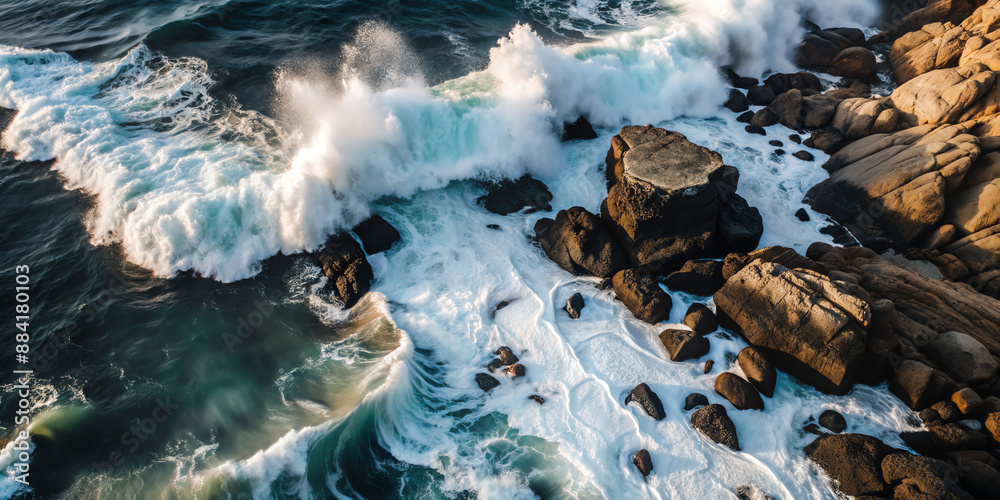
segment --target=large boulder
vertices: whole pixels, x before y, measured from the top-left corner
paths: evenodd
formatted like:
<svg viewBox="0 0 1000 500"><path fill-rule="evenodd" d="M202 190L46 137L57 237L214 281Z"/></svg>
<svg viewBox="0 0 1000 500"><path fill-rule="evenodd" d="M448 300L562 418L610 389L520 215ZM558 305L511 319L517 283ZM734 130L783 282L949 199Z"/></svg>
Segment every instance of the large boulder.
<svg viewBox="0 0 1000 500"><path fill-rule="evenodd" d="M841 285L820 274L803 269L793 270L778 264L756 260L747 265L727 282L714 298L718 311L736 325L750 344L759 348L780 368L823 391L841 394L850 389L865 354L868 326L871 316L869 305L863 300L851 294Z"/></svg>
<svg viewBox="0 0 1000 500"><path fill-rule="evenodd" d="M332 288L335 297L347 307L352 307L369 291L371 282L374 277L373 271L360 244L348 234L341 234L330 237L324 246L311 254L314 259L328 278L328 287Z"/></svg>
<svg viewBox="0 0 1000 500"><path fill-rule="evenodd" d="M608 197L602 209L602 214L632 265L644 266L657 271L672 271L690 259L717 253L717 230L722 207L736 190L739 175L735 168L726 166L718 153L692 143L681 134L653 127L625 126L613 140L607 159L607 173L610 186Z"/></svg>
<svg viewBox="0 0 1000 500"><path fill-rule="evenodd" d="M891 134L877 134L857 141L835 153L824 167L831 172L831 177L810 189L806 198L815 210L829 215L845 226L864 243L881 240L887 240L903 248L911 247L944 220L946 209L946 195L956 190L980 153L979 140L956 126L922 126Z"/></svg>
<svg viewBox="0 0 1000 500"><path fill-rule="evenodd" d="M736 429L734 424L728 415L725 407L719 404L711 404L700 408L693 413L691 417L691 425L714 442L730 448L736 451L740 451L740 446Z"/></svg>
<svg viewBox="0 0 1000 500"><path fill-rule="evenodd" d="M780 123L786 127L798 130L822 128L829 124L834 117L841 100L821 94L806 94L797 89L792 89L776 98L769 106L776 114Z"/></svg>
<svg viewBox="0 0 1000 500"><path fill-rule="evenodd" d="M797 49L795 55L795 63L802 68L812 67L824 68L830 66L840 52L849 48L867 45L864 33L860 29L846 28L834 28L814 31L805 35L801 44Z"/></svg>
<svg viewBox="0 0 1000 500"><path fill-rule="evenodd" d="M821 436L805 448L807 456L819 465L836 483L836 487L842 492L851 496L883 496L889 492L888 484L883 478L882 463L886 456L898 452L874 437L858 434L836 434Z"/></svg>
<svg viewBox="0 0 1000 500"><path fill-rule="evenodd" d="M629 269L621 271L614 276L612 283L617 298L622 301L635 317L652 324L657 324L669 318L672 305L672 299L644 269Z"/></svg>
<svg viewBox="0 0 1000 500"><path fill-rule="evenodd" d="M740 410L754 409L764 411L764 403L756 389L748 382L739 376L729 372L723 372L716 378L715 385L716 392L732 403L734 407Z"/></svg>
<svg viewBox="0 0 1000 500"><path fill-rule="evenodd" d="M996 377L998 368L998 361L983 344L972 337L963 333L952 331L936 334L929 340L928 353L940 367L959 383L976 384L986 382Z"/></svg>
<svg viewBox="0 0 1000 500"><path fill-rule="evenodd" d="M837 54L831 63L828 72L831 75L854 79L870 83L877 82L879 79L877 74L878 68L876 57L872 51L865 47L852 47L843 50Z"/></svg>
<svg viewBox="0 0 1000 500"><path fill-rule="evenodd" d="M575 274L589 274L604 278L611 278L625 267L625 259L621 251L602 220L582 207L573 207L568 210L563 210L558 213L555 220L541 218L535 225L536 236L542 248L550 258L564 269Z"/></svg>
<svg viewBox="0 0 1000 500"><path fill-rule="evenodd" d="M976 62L959 67L935 70L916 77L897 88L890 97L894 107L900 111L900 126L911 127L927 124L960 123L996 114L1000 105L1000 86L996 85L996 73L984 64Z"/></svg>

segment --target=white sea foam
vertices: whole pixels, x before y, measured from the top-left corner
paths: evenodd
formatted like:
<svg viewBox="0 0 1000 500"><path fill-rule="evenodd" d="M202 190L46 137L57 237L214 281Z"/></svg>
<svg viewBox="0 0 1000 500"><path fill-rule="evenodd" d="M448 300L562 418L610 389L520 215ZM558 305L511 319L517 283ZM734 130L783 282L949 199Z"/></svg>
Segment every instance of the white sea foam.
<svg viewBox="0 0 1000 500"><path fill-rule="evenodd" d="M348 50L344 70L334 79L284 72L276 84L297 125L287 134L269 120L216 102L207 90L212 83L204 63L195 59L166 60L141 45L120 61L98 64L75 61L65 54L0 47L0 103L21 111L2 141L23 160L59 159L55 166L70 185L96 195L98 204L88 220L94 243L121 242L129 259L164 276L188 269L228 282L256 274L261 260L281 251L287 254L317 247L329 233L355 224L368 214L370 200L386 195L403 196L481 174L554 176L565 161L555 133L559 122L585 113L598 125L617 126L624 122L653 123L683 115L711 116L726 95L715 67L733 62L746 73L790 69L787 56L801 35L800 14L827 25L868 22L875 11L872 1L687 0L669 3L680 13L651 21L645 28L570 47L549 47L527 26L516 26L491 52L488 69L428 89L400 37L386 26L366 24Z"/></svg>

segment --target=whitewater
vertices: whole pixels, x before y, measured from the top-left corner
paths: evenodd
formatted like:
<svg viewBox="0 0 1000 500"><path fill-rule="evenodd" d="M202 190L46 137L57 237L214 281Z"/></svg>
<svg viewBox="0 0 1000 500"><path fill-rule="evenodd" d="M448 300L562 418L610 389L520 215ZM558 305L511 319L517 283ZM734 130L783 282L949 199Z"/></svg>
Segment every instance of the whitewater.
<svg viewBox="0 0 1000 500"><path fill-rule="evenodd" d="M403 37L386 23L362 24L333 76L301 65L275 73L278 113L272 118L214 97L209 67L198 59L169 59L140 44L121 59L104 63L81 62L61 53L0 46L0 105L19 110L2 143L22 161L50 160L67 187L93 195L93 207L84 220L93 245L120 245L128 260L166 278L186 271L227 283L252 278L270 256L314 250L332 235L378 212L404 236L389 253L370 257L376 274L371 293L351 312L329 301L317 269L300 265L288 280L295 293L282 301L303 301L328 325L351 325L352 336L329 341L303 371L334 361L348 365L343 391L351 409L334 415L319 406L315 424L290 429L278 442L246 458L213 465L198 454L167 457L178 464L172 487L182 497L200 497L238 483L253 498L351 498L362 495L338 462L352 459L365 434L399 461L433 471L441 479L420 492L399 484L399 496L432 497L470 491L487 498L722 498L749 484L777 498L837 498L826 479L800 450L814 438L800 429L827 408L844 413L851 431L868 434L905 449L897 433L920 426L906 407L884 389L859 386L844 397L825 396L782 374L766 412L731 411L744 450L737 453L708 441L689 425L682 400L693 391L720 402L712 383L720 371L740 372L734 356L747 344L725 330L710 336L716 371L703 375L702 364L670 363L656 336L663 329L637 321L596 279L570 276L528 240L541 214L492 215L475 204L482 190L465 179L532 174L550 185L554 211L580 205L595 213L607 193L602 163L611 138L623 124L652 124L684 133L691 141L717 151L741 172L740 194L760 210L766 227L761 246L781 244L803 252L811 242L831 240L819 232L824 217L810 210L813 223L795 218L805 190L827 177L818 164L771 155L767 138L745 134L733 116L719 109L729 92L717 68L729 64L748 77L795 69L788 57L803 35L802 19L824 26L865 26L879 14L875 0L685 0L666 2L658 17L641 17L642 27L569 46L547 46L530 25L517 25L493 48L485 69L429 87ZM512 346L529 373L484 395L472 381L499 345ZM643 381L664 401L668 418L656 423L635 406L621 404L630 389ZM595 141L560 143L561 124L584 115L601 136ZM674 308L668 324L680 324L689 304L711 300L673 292ZM656 469L647 479L638 474L630 459L639 448L649 449ZM580 320L571 320L560 308L578 291L587 303ZM527 399L533 393L546 397L542 406ZM106 488L101 495L129 497Z"/></svg>

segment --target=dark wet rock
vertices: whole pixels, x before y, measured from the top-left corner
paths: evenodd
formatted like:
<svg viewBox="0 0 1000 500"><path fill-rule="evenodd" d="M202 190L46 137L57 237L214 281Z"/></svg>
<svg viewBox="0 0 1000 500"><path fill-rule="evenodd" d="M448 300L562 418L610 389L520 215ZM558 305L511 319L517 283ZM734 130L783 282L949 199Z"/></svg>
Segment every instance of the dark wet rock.
<svg viewBox="0 0 1000 500"><path fill-rule="evenodd" d="M818 420L819 424L830 431L837 434L841 433L846 429L847 425L846 421L840 413L832 410L825 410L820 416Z"/></svg>
<svg viewBox="0 0 1000 500"><path fill-rule="evenodd" d="M871 50L865 47L852 47L843 50L834 58L830 65L828 72L831 75L854 79L869 83L873 83L879 80L877 73L878 67L875 55Z"/></svg>
<svg viewBox="0 0 1000 500"><path fill-rule="evenodd" d="M728 250L732 252L749 252L756 249L764 232L763 220L758 209L750 206L742 197L734 192L724 204L719 214L719 220L718 233Z"/></svg>
<svg viewBox="0 0 1000 500"><path fill-rule="evenodd" d="M635 454L632 461L635 466L644 477L649 475L653 470L654 468L651 457L648 451L644 449L642 449Z"/></svg>
<svg viewBox="0 0 1000 500"><path fill-rule="evenodd" d="M630 393L626 398L624 404L627 405L631 402L635 402L651 417L655 420L659 421L664 419L666 415L661 401L657 395L652 391L646 383L639 383Z"/></svg>
<svg viewBox="0 0 1000 500"><path fill-rule="evenodd" d="M632 265L649 267L651 271L666 274L692 258L706 257L716 253L718 221L722 207L737 189L739 172L733 167L726 166L718 153L690 142L681 134L649 126L641 127L627 126L614 138L607 158L608 176L610 186L608 197L602 209L602 215Z"/></svg>
<svg viewBox="0 0 1000 500"><path fill-rule="evenodd" d="M780 118L773 108L766 107L757 111L749 122L749 126L746 128L747 132L756 133L760 132L751 132L750 127L754 127L764 130L760 127L769 127L778 124L780 120ZM766 133L762 133L761 135L766 135Z"/></svg>
<svg viewBox="0 0 1000 500"><path fill-rule="evenodd" d="M494 355L497 355L504 366L509 366L514 364L518 362L519 358L514 354L510 348L506 346L503 346L494 351Z"/></svg>
<svg viewBox="0 0 1000 500"><path fill-rule="evenodd" d="M882 476L882 462L885 457L898 451L886 445L876 438L859 434L838 434L819 437L805 449L807 456L819 465L835 482L839 490L848 495L855 496L883 496L889 492L889 488Z"/></svg>
<svg viewBox="0 0 1000 500"><path fill-rule="evenodd" d="M803 431L814 435L821 436L828 434L821 429L817 423L813 422L803 427Z"/></svg>
<svg viewBox="0 0 1000 500"><path fill-rule="evenodd" d="M797 144L801 144L802 142L802 137L797 134L793 134L789 136L789 140L794 143Z"/></svg>
<svg viewBox="0 0 1000 500"><path fill-rule="evenodd" d="M16 110L0 107L0 132L5 131L10 124L17 113ZM0 145L0 151L4 148Z"/></svg>
<svg viewBox="0 0 1000 500"><path fill-rule="evenodd" d="M683 292L701 296L710 296L719 290L726 283L722 273L723 263L719 261L712 261L696 260L685 263L680 270L670 274L665 278L664 283L670 290Z"/></svg>
<svg viewBox="0 0 1000 500"><path fill-rule="evenodd" d="M575 274L590 274L603 278L609 278L625 267L625 258L618 245L600 217L590 213L581 207L573 207L568 210L561 210L554 220L541 218L535 225L536 236L542 248L550 258L564 269Z"/></svg>
<svg viewBox="0 0 1000 500"><path fill-rule="evenodd" d="M813 129L825 127L833 120L840 100L823 94L817 94L805 93L801 90L793 89L777 97L768 107L774 111L780 124L793 129Z"/></svg>
<svg viewBox="0 0 1000 500"><path fill-rule="evenodd" d="M748 111L743 113L737 117L737 121L741 123L750 124L755 114L753 111Z"/></svg>
<svg viewBox="0 0 1000 500"><path fill-rule="evenodd" d="M721 70L724 80L731 86L742 89L748 89L757 86L759 82L758 79L750 77L740 77L735 71L728 67L721 68Z"/></svg>
<svg viewBox="0 0 1000 500"><path fill-rule="evenodd" d="M739 500L775 500L775 497L763 491L758 487L750 485L742 485L737 487L736 491L736 495Z"/></svg>
<svg viewBox="0 0 1000 500"><path fill-rule="evenodd" d="M791 90L812 90L818 92L823 91L823 85L817 76L811 73L803 72L786 74L781 73L772 75L765 80L764 84L772 90L776 96L783 94Z"/></svg>
<svg viewBox="0 0 1000 500"><path fill-rule="evenodd" d="M644 269L629 269L620 272L614 276L613 285L616 297L623 302L636 318L652 324L657 324L669 318L672 302L670 296L659 287L658 283L647 274Z"/></svg>
<svg viewBox="0 0 1000 500"><path fill-rule="evenodd" d="M821 150L829 154L835 153L841 149L847 144L847 140L841 132L831 127L827 127L812 132L810 137L801 143L805 146L812 147Z"/></svg>
<svg viewBox="0 0 1000 500"><path fill-rule="evenodd" d="M375 254L389 250L394 243L401 240L400 233L389 223L384 218L377 214L373 214L352 230L360 239L365 250L369 255Z"/></svg>
<svg viewBox="0 0 1000 500"><path fill-rule="evenodd" d="M509 366L503 371L508 375L514 378L524 377L526 371L525 367L521 363L516 363Z"/></svg>
<svg viewBox="0 0 1000 500"><path fill-rule="evenodd" d="M796 217L801 221L805 222L809 222L811 219L809 215L805 209L804 208L800 208L795 214Z"/></svg>
<svg viewBox="0 0 1000 500"><path fill-rule="evenodd" d="M540 405L542 405L547 401L541 396L536 394L535 395L531 395L528 399L536 402Z"/></svg>
<svg viewBox="0 0 1000 500"><path fill-rule="evenodd" d="M562 141L581 140L590 140L598 138L598 134L597 134L587 119L581 116L575 121L571 123L568 122L564 123L563 130Z"/></svg>
<svg viewBox="0 0 1000 500"><path fill-rule="evenodd" d="M312 257L318 264L328 278L328 287L332 288L337 299L343 303L348 308L352 307L369 291L371 282L374 277L373 271L360 244L347 233L335 236L331 236L320 250L312 253Z"/></svg>
<svg viewBox="0 0 1000 500"><path fill-rule="evenodd" d="M731 402L737 409L744 410L751 409L764 410L764 403L756 389L748 382L739 376L729 372L723 372L716 378L715 385L715 391Z"/></svg>
<svg viewBox="0 0 1000 500"><path fill-rule="evenodd" d="M871 318L871 312L868 304L825 276L802 269L793 270L778 264L757 259L743 267L714 297L718 313L736 325L751 345L762 348L777 367L825 392L842 394L848 391L865 355L867 336L866 328Z"/></svg>
<svg viewBox="0 0 1000 500"><path fill-rule="evenodd" d="M786 151L782 149L776 149L773 153L773 155L778 157L783 156L786 154Z"/></svg>
<svg viewBox="0 0 1000 500"><path fill-rule="evenodd" d="M708 339L694 332L683 330L668 329L660 333L659 337L662 345L668 353L672 361L681 362L702 357L710 351L710 343Z"/></svg>
<svg viewBox="0 0 1000 500"><path fill-rule="evenodd" d="M783 147L783 143L781 141L777 140L771 140L770 142L769 140L769 145L779 148Z"/></svg>
<svg viewBox="0 0 1000 500"><path fill-rule="evenodd" d="M502 230L500 226L496 224L490 224L486 226L486 227L492 230L494 230L498 231Z"/></svg>
<svg viewBox="0 0 1000 500"><path fill-rule="evenodd" d="M483 182L482 186L489 192L476 201L490 212L501 215L506 215L528 208L532 211L551 211L552 194L544 183L527 175L514 180L505 179Z"/></svg>
<svg viewBox="0 0 1000 500"><path fill-rule="evenodd" d="M763 395L769 398L773 396L776 384L777 373L773 364L761 350L751 346L741 350L737 357L737 362L751 384Z"/></svg>
<svg viewBox="0 0 1000 500"><path fill-rule="evenodd" d="M939 418L941 420L945 423L954 422L962 418L962 414L958 407L951 401L940 401L932 405L931 409L935 411Z"/></svg>
<svg viewBox="0 0 1000 500"><path fill-rule="evenodd" d="M938 411L932 408L928 408L918 412L918 415L925 426L937 425L945 422L944 421Z"/></svg>
<svg viewBox="0 0 1000 500"><path fill-rule="evenodd" d="M727 413L725 407L719 404L711 404L700 408L693 413L691 417L691 425L707 437L714 442L730 448L736 451L740 451L740 446L735 426Z"/></svg>
<svg viewBox="0 0 1000 500"><path fill-rule="evenodd" d="M484 373L480 373L475 376L475 380L477 384L483 392L488 392L500 385L500 382L495 378L488 374Z"/></svg>
<svg viewBox="0 0 1000 500"><path fill-rule="evenodd" d="M491 319L496 317L496 313L501 310L509 306L515 299L509 300L504 300L498 303L495 307L493 311L491 311Z"/></svg>
<svg viewBox="0 0 1000 500"><path fill-rule="evenodd" d="M752 124L745 127L745 131L750 134L765 136L768 135L762 126Z"/></svg>
<svg viewBox="0 0 1000 500"><path fill-rule="evenodd" d="M714 360L708 360L704 365L704 369L702 373L707 374L711 372L714 366Z"/></svg>
<svg viewBox="0 0 1000 500"><path fill-rule="evenodd" d="M741 113L747 111L750 105L745 95L741 91L731 88L728 99L724 106L731 111L735 113Z"/></svg>
<svg viewBox="0 0 1000 500"><path fill-rule="evenodd" d="M684 411L689 411L700 406L707 406L709 403L707 396L699 393L692 393L687 396L685 400Z"/></svg>
<svg viewBox="0 0 1000 500"><path fill-rule="evenodd" d="M700 335L706 335L715 332L718 328L718 321L714 313L706 305L697 303L691 305L688 310L685 317L684 324Z"/></svg>
<svg viewBox="0 0 1000 500"><path fill-rule="evenodd" d="M954 467L946 462L932 458L905 453L895 453L887 456L883 459L881 466L884 480L893 489L895 498L928 498L954 500L972 500L972 496L960 487L957 480L959 476Z"/></svg>
<svg viewBox="0 0 1000 500"><path fill-rule="evenodd" d="M804 151L798 151L792 155L797 158L804 161L811 162L815 160L815 158L813 154L803 150Z"/></svg>
<svg viewBox="0 0 1000 500"><path fill-rule="evenodd" d="M576 293L568 299L564 309L572 319L579 319L583 308L585 307L584 299L580 293Z"/></svg>
<svg viewBox="0 0 1000 500"><path fill-rule="evenodd" d="M490 361L486 367L492 373L496 372L498 369L502 369L506 366L499 358L495 358Z"/></svg>
<svg viewBox="0 0 1000 500"><path fill-rule="evenodd" d="M757 86L748 90L747 96L748 100L752 105L767 106L775 99L776 95L772 88L765 86Z"/></svg>

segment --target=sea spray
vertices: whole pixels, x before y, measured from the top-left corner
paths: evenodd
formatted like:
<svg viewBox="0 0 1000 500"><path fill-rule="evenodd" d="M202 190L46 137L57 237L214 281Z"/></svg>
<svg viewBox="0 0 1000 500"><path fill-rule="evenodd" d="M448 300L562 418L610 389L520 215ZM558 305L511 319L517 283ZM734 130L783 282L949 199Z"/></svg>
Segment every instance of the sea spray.
<svg viewBox="0 0 1000 500"><path fill-rule="evenodd" d="M549 47L527 26L517 26L491 53L487 69L428 89L409 70L385 75L374 87L363 57L354 57L359 69L337 88L285 74L276 81L286 100L311 109L290 132L256 114L234 110L215 100L206 68L194 60L169 61L141 45L120 61L98 64L74 61L64 54L7 47L0 50L0 103L20 110L3 143L23 160L59 159L55 166L71 187L97 195L97 205L87 221L95 244L120 242L129 259L165 277L186 269L227 282L253 276L267 256L317 248L329 234L357 223L368 214L370 201L383 196L405 196L477 175L555 175L563 163L556 137L560 122L584 113L599 125L615 127L624 122L654 123L681 115L710 116L726 96L716 66L731 63L751 75L770 69L789 69L788 56L803 31L798 22L802 14L825 25L865 22L876 13L873 1L862 0L843 2L747 0L682 1L667 4L678 13L656 19L643 29L569 47ZM406 50L385 26L361 29L353 47L379 47L374 63L409 61Z"/></svg>

